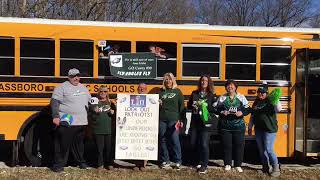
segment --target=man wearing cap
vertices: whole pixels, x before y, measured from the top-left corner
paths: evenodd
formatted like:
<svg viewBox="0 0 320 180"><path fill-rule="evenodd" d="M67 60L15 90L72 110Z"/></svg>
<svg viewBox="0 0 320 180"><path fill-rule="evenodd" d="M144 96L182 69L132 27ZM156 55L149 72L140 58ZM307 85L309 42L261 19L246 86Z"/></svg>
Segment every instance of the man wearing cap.
<svg viewBox="0 0 320 180"><path fill-rule="evenodd" d="M87 117L88 103L91 98L91 96L87 88L79 82L80 80L80 70L73 68L68 71L68 80L63 83L55 88L51 100L51 107L52 111L53 123L56 127L54 137L54 163L51 171L60 172L64 170L63 168L66 164L68 159L69 148L75 160L78 164L81 169L87 169L88 167L83 157L84 149L83 138L84 140L84 129L88 122ZM63 117L69 117L66 119Z"/></svg>

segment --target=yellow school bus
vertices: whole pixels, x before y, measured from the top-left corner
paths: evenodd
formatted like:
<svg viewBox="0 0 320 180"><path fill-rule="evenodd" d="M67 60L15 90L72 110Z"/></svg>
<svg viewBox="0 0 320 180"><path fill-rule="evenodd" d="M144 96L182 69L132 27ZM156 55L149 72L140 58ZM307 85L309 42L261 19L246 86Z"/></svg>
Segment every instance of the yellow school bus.
<svg viewBox="0 0 320 180"><path fill-rule="evenodd" d="M216 94L220 95L225 92L224 84L226 79L235 79L239 84L238 92L245 95L251 104L254 101L257 89L264 80L268 82L270 91L274 88L281 88L283 92L281 99L283 109L278 115L278 123L279 129L275 145L276 153L281 157L293 157L297 155L308 156L319 156L320 148L319 140L320 114L316 103L320 98L319 89L320 43L319 39L320 29L308 28L242 27L220 26L185 24L154 24L101 22L37 19L7 18L0 18L0 137L2 141L12 141L13 162L18 162L20 155L24 153L29 161L36 164L40 161L45 161L52 148L49 144L51 129L46 127L51 125L49 102L54 87L66 80L67 72L69 68L78 68L83 76L81 80L94 95L97 91L98 87L103 84L108 86L110 93L114 98L117 93L136 93L137 83L146 82L149 90L161 86L162 82L162 77L165 72L171 72L176 76L179 87L183 92L186 102L191 92L196 89L198 78L203 74L210 74L214 82ZM149 52L151 46L156 47L163 56L157 59L157 78L152 80L131 80L112 77L109 70L108 53L114 51L131 53L140 52ZM253 139L247 136L247 140Z"/></svg>

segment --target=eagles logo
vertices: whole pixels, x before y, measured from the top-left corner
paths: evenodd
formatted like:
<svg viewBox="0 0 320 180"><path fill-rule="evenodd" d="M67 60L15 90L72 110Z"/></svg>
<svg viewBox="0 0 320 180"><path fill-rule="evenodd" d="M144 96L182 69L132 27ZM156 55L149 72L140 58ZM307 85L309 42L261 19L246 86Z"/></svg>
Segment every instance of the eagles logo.
<svg viewBox="0 0 320 180"><path fill-rule="evenodd" d="M177 95L174 93L166 93L168 94L164 94L162 97L162 99L168 99L166 98L170 99L175 97Z"/></svg>

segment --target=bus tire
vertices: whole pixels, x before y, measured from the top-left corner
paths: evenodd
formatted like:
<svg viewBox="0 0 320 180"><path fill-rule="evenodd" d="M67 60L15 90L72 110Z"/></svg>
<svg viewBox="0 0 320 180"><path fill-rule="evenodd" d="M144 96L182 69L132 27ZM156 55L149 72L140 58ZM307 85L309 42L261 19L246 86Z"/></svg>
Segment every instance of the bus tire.
<svg viewBox="0 0 320 180"><path fill-rule="evenodd" d="M23 136L23 149L25 157L28 162L26 162L32 166L41 166L41 155L40 157L36 155L33 153L34 143L37 143L38 145L38 141L35 141L33 137L34 137L34 131L35 125L33 125L25 131L25 136Z"/></svg>
<svg viewBox="0 0 320 180"><path fill-rule="evenodd" d="M23 154L25 158L27 164L35 167L42 166L50 166L52 162L53 156L53 148L52 131L51 124L46 124L46 120L40 119L42 120L36 120L25 129L21 139L22 139L21 143L23 147L20 149L22 149L24 153Z"/></svg>

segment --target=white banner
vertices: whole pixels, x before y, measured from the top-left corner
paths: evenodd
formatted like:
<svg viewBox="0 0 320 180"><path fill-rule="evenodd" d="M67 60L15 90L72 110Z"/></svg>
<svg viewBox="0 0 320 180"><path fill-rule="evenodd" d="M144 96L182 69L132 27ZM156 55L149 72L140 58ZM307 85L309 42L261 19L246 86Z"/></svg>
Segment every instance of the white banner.
<svg viewBox="0 0 320 180"><path fill-rule="evenodd" d="M116 137L115 156L116 159L123 159L146 160L157 160L158 152L158 140L159 118L159 94L118 94L117 97Z"/></svg>

